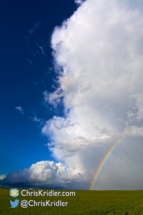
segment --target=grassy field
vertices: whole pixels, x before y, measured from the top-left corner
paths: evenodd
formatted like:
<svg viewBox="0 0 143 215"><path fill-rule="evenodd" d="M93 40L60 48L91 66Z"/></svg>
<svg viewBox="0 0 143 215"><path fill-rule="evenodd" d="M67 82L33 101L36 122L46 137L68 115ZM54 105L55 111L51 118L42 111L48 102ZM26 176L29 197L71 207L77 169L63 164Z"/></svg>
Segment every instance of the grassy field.
<svg viewBox="0 0 143 215"><path fill-rule="evenodd" d="M9 189L0 189L0 215L143 215L143 191L76 191L76 197L24 197L20 196L15 198L9 197ZM67 207L30 207L23 209L20 205L15 208L10 208L10 201L15 199L23 200L24 199L28 200L33 199L37 201L45 200L49 200L53 201L61 200L68 203Z"/></svg>

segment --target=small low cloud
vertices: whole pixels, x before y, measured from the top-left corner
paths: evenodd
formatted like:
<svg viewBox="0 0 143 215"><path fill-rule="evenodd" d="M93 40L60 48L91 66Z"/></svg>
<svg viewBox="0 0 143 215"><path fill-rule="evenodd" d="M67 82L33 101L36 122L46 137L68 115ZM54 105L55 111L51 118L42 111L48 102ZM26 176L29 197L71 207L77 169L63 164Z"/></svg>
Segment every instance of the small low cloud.
<svg viewBox="0 0 143 215"><path fill-rule="evenodd" d="M58 187L66 189L67 188L76 188L81 189L89 186L89 183L91 179L88 174L81 174L72 169L65 165L60 162L56 163L53 161L41 161L31 165L30 167L23 170L18 171L10 173L6 176L3 181L3 185L10 186L14 186L33 187L49 187L51 188Z"/></svg>
<svg viewBox="0 0 143 215"><path fill-rule="evenodd" d="M18 106L14 108L22 114L24 114L24 110L21 106Z"/></svg>

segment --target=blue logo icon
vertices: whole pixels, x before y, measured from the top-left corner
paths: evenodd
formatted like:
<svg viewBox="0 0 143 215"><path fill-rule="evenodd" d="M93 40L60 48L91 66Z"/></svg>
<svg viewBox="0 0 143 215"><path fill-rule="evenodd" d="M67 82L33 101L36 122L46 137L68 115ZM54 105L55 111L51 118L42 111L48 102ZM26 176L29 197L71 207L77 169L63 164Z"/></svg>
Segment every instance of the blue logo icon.
<svg viewBox="0 0 143 215"><path fill-rule="evenodd" d="M19 190L15 188L12 189L11 188L9 193L11 197L15 197L19 196Z"/></svg>
<svg viewBox="0 0 143 215"><path fill-rule="evenodd" d="M18 206L19 202L19 200L17 198L15 201L11 201L10 199L10 202L11 208L16 208Z"/></svg>

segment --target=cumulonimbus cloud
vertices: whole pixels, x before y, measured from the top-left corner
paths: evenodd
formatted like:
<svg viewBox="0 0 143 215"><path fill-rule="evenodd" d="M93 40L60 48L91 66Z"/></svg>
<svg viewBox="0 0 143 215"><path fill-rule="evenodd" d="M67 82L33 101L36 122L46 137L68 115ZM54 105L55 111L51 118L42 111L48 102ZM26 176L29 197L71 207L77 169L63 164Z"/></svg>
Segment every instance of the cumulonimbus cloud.
<svg viewBox="0 0 143 215"><path fill-rule="evenodd" d="M59 159L64 159L65 163L73 168L77 168L81 172L86 172L87 170L95 171L95 162L97 158L93 158L92 151L94 150L96 156L99 157L97 152L100 146L103 150L126 132L128 136L143 136L143 128L140 126L143 120L142 110L143 92L143 84L142 86L143 75L142 71L143 65L142 56L143 58L143 22L141 18L140 4L138 0L136 5L131 5L129 1L124 2L116 1L108 1L86 0L78 9L61 27L56 27L53 34L51 43L54 51L54 57L59 73L59 78L58 82L60 86L59 91L61 90L62 94L55 92L49 95L49 102L55 104L62 96L65 110L65 118L57 117L48 121L43 129L43 133L51 136L52 144L48 144L54 156ZM86 156L85 150L88 151ZM72 122L70 126L68 122ZM92 158L92 162L88 161Z"/></svg>

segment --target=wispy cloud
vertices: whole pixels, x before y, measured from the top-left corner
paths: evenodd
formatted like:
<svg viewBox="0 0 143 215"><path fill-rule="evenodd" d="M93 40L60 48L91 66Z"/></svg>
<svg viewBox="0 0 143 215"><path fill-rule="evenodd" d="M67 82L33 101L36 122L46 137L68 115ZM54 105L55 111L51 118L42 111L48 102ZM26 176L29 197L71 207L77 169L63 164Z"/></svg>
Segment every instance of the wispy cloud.
<svg viewBox="0 0 143 215"><path fill-rule="evenodd" d="M18 106L14 108L22 114L24 114L24 110L21 106Z"/></svg>
<svg viewBox="0 0 143 215"><path fill-rule="evenodd" d="M32 35L34 32L35 34L36 29L38 28L41 23L41 21L37 21L39 22L35 23L34 27L29 30L29 34Z"/></svg>
<svg viewBox="0 0 143 215"><path fill-rule="evenodd" d="M31 118L33 122L41 122L43 120L41 119L36 116L35 116Z"/></svg>
<svg viewBox="0 0 143 215"><path fill-rule="evenodd" d="M33 65L33 61L27 58L26 60L32 65Z"/></svg>
<svg viewBox="0 0 143 215"><path fill-rule="evenodd" d="M37 42L36 44L40 50L42 55L45 55L45 52L43 46L40 46Z"/></svg>

